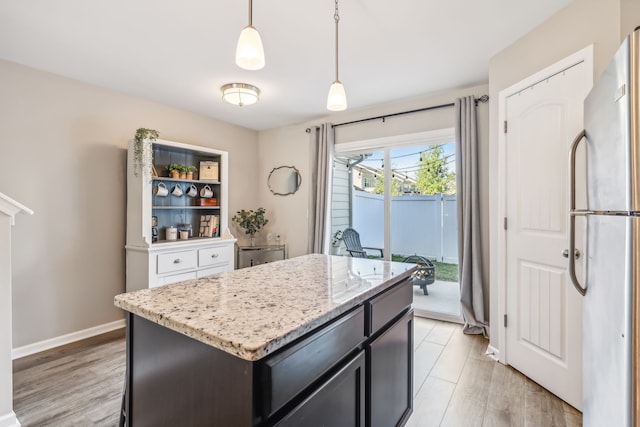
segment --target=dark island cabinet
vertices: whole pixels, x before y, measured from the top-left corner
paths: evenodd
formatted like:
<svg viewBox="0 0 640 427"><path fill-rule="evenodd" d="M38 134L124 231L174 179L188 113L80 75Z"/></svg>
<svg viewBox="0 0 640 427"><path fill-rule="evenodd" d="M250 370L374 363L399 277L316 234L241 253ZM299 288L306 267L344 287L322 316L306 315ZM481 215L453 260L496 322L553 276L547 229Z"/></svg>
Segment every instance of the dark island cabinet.
<svg viewBox="0 0 640 427"><path fill-rule="evenodd" d="M404 425L412 412L413 336L412 284L410 280L400 280L385 290L264 358L256 361L245 360L131 313L127 316L127 370L126 419L128 427L154 426L287 427L294 426L315 427L392 427Z"/></svg>
<svg viewBox="0 0 640 427"><path fill-rule="evenodd" d="M370 385L367 389L369 393L369 410L370 419L368 425L372 427L379 427L400 426L405 424L412 412L413 389L413 312L412 309L376 338L372 340L367 349L370 369Z"/></svg>
<svg viewBox="0 0 640 427"><path fill-rule="evenodd" d="M308 398L276 424L277 427L323 427L332 426L355 427L365 427L365 355L363 350L345 366L323 384Z"/></svg>

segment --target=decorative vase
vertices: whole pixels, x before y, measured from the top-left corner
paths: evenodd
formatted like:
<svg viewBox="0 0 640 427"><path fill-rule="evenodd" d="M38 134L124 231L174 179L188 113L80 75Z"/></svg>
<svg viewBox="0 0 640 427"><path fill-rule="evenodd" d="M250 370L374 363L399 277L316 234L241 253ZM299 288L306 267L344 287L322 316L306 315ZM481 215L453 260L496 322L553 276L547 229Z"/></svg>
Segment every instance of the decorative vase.
<svg viewBox="0 0 640 427"><path fill-rule="evenodd" d="M193 177L193 172L187 172L186 174L186 178L187 180L191 180L195 179Z"/></svg>
<svg viewBox="0 0 640 427"><path fill-rule="evenodd" d="M180 172L179 174L179 178L182 179L187 179L187 175L186 172Z"/></svg>
<svg viewBox="0 0 640 427"><path fill-rule="evenodd" d="M179 177L179 171L175 170L171 170L170 173L170 177L173 179L178 179Z"/></svg>

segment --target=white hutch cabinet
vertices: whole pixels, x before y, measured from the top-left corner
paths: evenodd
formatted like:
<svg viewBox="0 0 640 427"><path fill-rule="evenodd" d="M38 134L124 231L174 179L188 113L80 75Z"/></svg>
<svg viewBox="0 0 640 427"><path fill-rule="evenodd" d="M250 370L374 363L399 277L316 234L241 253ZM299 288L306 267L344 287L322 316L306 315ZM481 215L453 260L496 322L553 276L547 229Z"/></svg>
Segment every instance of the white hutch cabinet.
<svg viewBox="0 0 640 427"><path fill-rule="evenodd" d="M152 144L154 173L148 170L140 170L137 177L134 172L134 140L129 143L127 167L127 225L126 248L126 288L127 292L205 276L231 270L234 266L234 238L228 233L228 152L159 139ZM217 177L208 180L170 178L167 169L168 164L196 166L199 179L201 162L213 162L217 167ZM206 187L212 191L212 197L201 197ZM181 239L181 231L191 230L189 238ZM167 195L157 194L158 188L167 188ZM193 185L198 193L192 197L188 193ZM217 225L209 230L204 226ZM178 235L173 241L173 233ZM182 191L175 190L178 186Z"/></svg>

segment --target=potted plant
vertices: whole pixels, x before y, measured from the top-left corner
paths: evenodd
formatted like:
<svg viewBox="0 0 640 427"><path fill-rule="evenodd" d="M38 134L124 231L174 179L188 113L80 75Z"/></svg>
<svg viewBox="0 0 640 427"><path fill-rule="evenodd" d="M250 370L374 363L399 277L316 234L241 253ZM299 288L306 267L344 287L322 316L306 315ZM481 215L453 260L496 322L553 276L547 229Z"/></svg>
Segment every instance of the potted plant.
<svg viewBox="0 0 640 427"><path fill-rule="evenodd" d="M193 180L194 178L194 172L198 169L194 166L185 166L186 170L186 179L189 180Z"/></svg>
<svg viewBox="0 0 640 427"><path fill-rule="evenodd" d="M153 152L152 145L159 136L159 132L153 129L139 128L136 132L134 138L134 174L137 178L140 172L145 173L151 174L153 159Z"/></svg>
<svg viewBox="0 0 640 427"><path fill-rule="evenodd" d="M181 171L181 165L175 164L170 164L166 166L167 171L168 169L169 177L173 179L178 179Z"/></svg>
<svg viewBox="0 0 640 427"><path fill-rule="evenodd" d="M186 179L187 167L188 166L182 165L178 165L179 174L179 178L182 179Z"/></svg>
<svg viewBox="0 0 640 427"><path fill-rule="evenodd" d="M269 222L265 217L266 211L263 207L256 210L252 210L246 211L243 209L239 211L233 216L232 220L245 230L245 234L250 235L251 242L251 246L255 246L255 234L264 226Z"/></svg>

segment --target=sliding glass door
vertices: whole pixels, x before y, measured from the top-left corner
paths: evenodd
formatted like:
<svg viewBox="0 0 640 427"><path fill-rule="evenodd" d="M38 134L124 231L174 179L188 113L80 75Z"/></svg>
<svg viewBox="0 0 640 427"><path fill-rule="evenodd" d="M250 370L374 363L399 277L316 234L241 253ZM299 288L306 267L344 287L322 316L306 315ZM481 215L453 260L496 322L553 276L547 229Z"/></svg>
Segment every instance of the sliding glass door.
<svg viewBox="0 0 640 427"><path fill-rule="evenodd" d="M380 254L376 249L382 250L385 259L401 262L412 256L411 261L426 259L427 266L433 266L435 276L431 283L414 287L414 306L418 313L441 319L458 321L460 317L457 254L457 227L455 175L455 146L452 135L449 139L432 143L404 145L391 143L371 149L362 148L347 150L336 147L332 201L332 215L333 253L339 255L350 255L341 237L345 228L353 228L359 235L362 246L366 248L367 256L376 257Z"/></svg>

